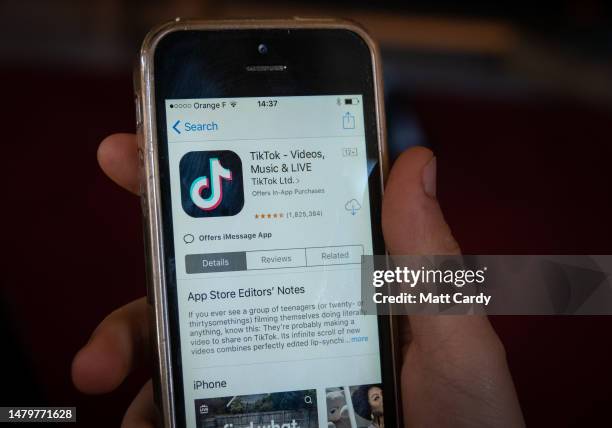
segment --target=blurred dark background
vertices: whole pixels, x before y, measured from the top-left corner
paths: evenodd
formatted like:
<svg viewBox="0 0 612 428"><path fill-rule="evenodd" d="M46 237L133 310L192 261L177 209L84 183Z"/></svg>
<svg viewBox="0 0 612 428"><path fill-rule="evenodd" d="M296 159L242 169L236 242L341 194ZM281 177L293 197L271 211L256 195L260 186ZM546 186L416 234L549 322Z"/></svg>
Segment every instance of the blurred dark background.
<svg viewBox="0 0 612 428"><path fill-rule="evenodd" d="M139 202L105 178L95 162L96 145L109 133L134 131L131 75L133 59L144 34L153 25L177 16L210 18L247 17L332 16L352 18L366 26L381 45L384 61L390 150L393 156L412 144L432 146L438 157L440 202L465 253L516 254L612 254L612 240L610 184L612 180L612 9L605 1L565 1L530 4L475 1L270 1L248 2L208 1L0 0L0 79L2 91L2 180L5 197L0 216L3 226L0 301L0 336L3 340L0 391L0 405L77 405L80 425L91 427L118 426L130 399L146 378L139 372L114 394L96 397L80 395L70 383L70 361L100 320L113 309L145 293ZM612 386L612 317L493 317L494 324L504 343L527 423L533 426L600 426L611 425Z"/></svg>

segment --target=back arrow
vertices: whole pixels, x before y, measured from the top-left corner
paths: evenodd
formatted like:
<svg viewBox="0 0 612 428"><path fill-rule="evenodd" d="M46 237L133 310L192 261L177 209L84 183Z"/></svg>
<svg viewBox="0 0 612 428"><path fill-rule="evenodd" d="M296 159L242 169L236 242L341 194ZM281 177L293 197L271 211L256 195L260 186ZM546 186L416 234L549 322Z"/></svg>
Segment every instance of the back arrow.
<svg viewBox="0 0 612 428"><path fill-rule="evenodd" d="M181 134L180 130L176 127L180 124L180 120L177 120L175 124L172 126L172 130L173 129L179 134Z"/></svg>

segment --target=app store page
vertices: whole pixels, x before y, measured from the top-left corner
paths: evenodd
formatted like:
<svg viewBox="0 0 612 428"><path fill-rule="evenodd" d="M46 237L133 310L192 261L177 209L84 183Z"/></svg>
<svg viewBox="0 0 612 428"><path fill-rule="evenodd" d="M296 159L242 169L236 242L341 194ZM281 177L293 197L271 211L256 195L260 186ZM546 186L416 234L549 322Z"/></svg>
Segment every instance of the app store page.
<svg viewBox="0 0 612 428"><path fill-rule="evenodd" d="M366 155L362 96L356 95L166 100L167 125L181 351L187 425L191 427L261 428L288 427L368 426L377 414L383 415L377 317L361 315L360 256L372 254L368 177L370 167Z"/></svg>

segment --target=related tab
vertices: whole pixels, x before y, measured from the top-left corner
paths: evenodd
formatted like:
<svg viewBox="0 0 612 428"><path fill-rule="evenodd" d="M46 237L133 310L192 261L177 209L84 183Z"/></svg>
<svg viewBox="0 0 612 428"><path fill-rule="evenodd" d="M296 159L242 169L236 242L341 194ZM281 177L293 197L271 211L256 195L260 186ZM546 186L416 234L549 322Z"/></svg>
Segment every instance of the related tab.
<svg viewBox="0 0 612 428"><path fill-rule="evenodd" d="M363 253L363 247L360 245L355 245L351 246L344 246L326 247L310 248L306 249L307 266L335 265L350 264L360 264Z"/></svg>

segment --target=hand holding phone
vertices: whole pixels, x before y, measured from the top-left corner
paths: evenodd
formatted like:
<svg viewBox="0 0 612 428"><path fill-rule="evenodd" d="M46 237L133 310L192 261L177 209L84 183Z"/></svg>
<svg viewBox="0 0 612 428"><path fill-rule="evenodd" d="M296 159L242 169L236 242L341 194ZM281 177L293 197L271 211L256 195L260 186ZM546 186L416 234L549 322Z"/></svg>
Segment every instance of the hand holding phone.
<svg viewBox="0 0 612 428"><path fill-rule="evenodd" d="M276 411L277 422L285 417L304 426L324 425L331 397L344 394L350 425L368 423L391 426L399 425L400 411L396 400L392 332L388 318L359 317L351 313L359 300L354 267L362 254L383 253L380 225L380 184L385 170L380 91L376 85L377 56L361 31L348 24L275 22L266 24L195 24L156 38L145 57L155 61L155 79L147 80L154 63L143 69L144 91L139 93L141 137L140 157L145 163L145 217L148 227L151 286L149 297L156 313L154 328L158 364L158 400L165 426L200 426L213 417L225 417L229 424L247 409L269 408L267 402L285 402ZM427 168L419 166L420 195L434 214L440 215L427 183ZM123 324L142 318L140 302L110 317ZM249 41L265 38L253 51L244 51ZM427 151L414 154L422 160L432 155ZM225 52L222 56L201 54L200 47L206 52ZM350 341L356 335L369 340ZM351 335L344 334L352 320ZM298 411L301 416L280 415ZM268 377L269 370L280 376ZM125 369L114 377L124 377Z"/></svg>
<svg viewBox="0 0 612 428"><path fill-rule="evenodd" d="M507 426L523 426L521 413L506 362L503 349L486 318L464 316L432 317L412 317L409 327L407 318L400 322L401 331L399 345L402 350L402 374L400 381L406 426L456 426L457 420L470 420L475 425L508 420ZM447 253L454 240L436 201L425 193L423 171L433 155L426 148L409 150L396 161L387 184L384 202L383 228L391 253L400 254ZM118 387L129 374L139 366L149 365L150 343L146 300L142 298L115 311L104 320L74 360L72 370L73 381L81 391L89 393L107 393ZM116 134L102 141L98 154L100 166L111 179L134 194L138 194L137 177L138 163L136 135ZM127 410L124 420L124 427L160 426L153 395L152 382L148 381ZM464 388L448 388L449 381L456 385Z"/></svg>

